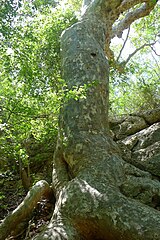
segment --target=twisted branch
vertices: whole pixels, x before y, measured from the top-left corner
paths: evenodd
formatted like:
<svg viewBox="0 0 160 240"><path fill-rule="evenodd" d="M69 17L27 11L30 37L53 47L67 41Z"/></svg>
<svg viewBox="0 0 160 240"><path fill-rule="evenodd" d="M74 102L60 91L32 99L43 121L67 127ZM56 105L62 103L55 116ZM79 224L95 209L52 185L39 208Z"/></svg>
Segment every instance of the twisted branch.
<svg viewBox="0 0 160 240"><path fill-rule="evenodd" d="M111 38L115 37L116 36L120 38L122 37L122 34L125 29L126 29L136 20L146 16L150 14L150 13L156 5L157 1L148 1L138 8L132 11L131 11L125 15L124 19L123 19L115 26L114 26L112 30L112 34ZM131 3L133 2L132 0L130 4L127 5L127 3L123 5L125 6L123 7L122 8L123 2L122 5L120 7L121 12L123 12L127 7L128 6L128 10L130 9L129 6L130 6L134 5ZM143 2L138 0L134 2ZM127 2L126 0L124 1ZM135 3L134 6L136 5Z"/></svg>

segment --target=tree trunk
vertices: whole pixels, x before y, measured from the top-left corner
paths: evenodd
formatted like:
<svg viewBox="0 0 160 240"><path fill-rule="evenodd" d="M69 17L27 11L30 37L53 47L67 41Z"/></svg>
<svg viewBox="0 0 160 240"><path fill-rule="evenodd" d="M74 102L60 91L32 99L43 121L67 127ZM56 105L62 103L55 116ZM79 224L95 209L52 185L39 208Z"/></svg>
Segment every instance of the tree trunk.
<svg viewBox="0 0 160 240"><path fill-rule="evenodd" d="M122 1L106 1L94 0L91 4L86 0L84 4L82 19L64 32L61 39L62 53L62 62L63 76L69 90L86 86L86 95L77 100L73 98L66 100L60 114L59 127L59 136L56 151L54 156L53 177L53 188L57 198L55 210L50 223L45 231L33 239L39 240L44 239L61 239L76 240L80 239L93 240L99 239L110 240L114 239L137 240L160 240L160 212L149 206L147 195L149 192L151 201L155 193L160 196L160 184L152 179L149 173L142 171L126 162L119 157L119 149L110 136L108 126L108 99L109 65L104 52L107 37L111 30L113 23L117 19L116 10ZM128 192L132 192L136 181L140 182L142 191L138 192L140 197L136 200L128 196Z"/></svg>

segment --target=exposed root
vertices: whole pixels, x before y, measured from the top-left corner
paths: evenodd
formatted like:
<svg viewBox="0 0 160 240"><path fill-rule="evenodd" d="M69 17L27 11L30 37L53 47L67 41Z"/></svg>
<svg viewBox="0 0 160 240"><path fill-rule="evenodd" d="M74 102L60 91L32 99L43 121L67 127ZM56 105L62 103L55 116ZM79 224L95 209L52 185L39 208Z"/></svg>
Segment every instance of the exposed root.
<svg viewBox="0 0 160 240"><path fill-rule="evenodd" d="M26 220L29 221L31 217L32 213L38 202L42 197L42 196L48 199L52 197L53 197L53 192L51 188L48 183L44 180L41 180L35 184L27 194L25 198L19 206L11 213L4 219L0 225L0 240L5 240L5 239L9 234L13 234L15 231L17 235L17 233L22 231L22 229L24 229L26 222Z"/></svg>

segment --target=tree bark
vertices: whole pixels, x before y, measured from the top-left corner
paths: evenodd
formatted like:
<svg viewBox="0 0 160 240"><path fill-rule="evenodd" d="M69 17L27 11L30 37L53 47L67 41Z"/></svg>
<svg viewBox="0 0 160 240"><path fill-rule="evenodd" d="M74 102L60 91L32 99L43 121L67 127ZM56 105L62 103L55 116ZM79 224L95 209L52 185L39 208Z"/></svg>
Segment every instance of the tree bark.
<svg viewBox="0 0 160 240"><path fill-rule="evenodd" d="M84 2L82 19L64 32L61 39L63 76L69 90L82 87L87 86L86 94L84 98L66 100L60 114L59 125L59 136L54 157L53 176L53 187L57 200L55 210L50 223L45 231L33 239L37 240L48 239L61 239L76 240L80 239L93 240L99 239L110 240L114 239L133 240L156 240L160 239L160 212L150 207L146 195L149 191L151 200L155 193L160 197L160 182L154 181L149 173L142 171L121 159L118 147L109 135L108 120L108 111L109 67L108 61L104 53L106 44L112 35L112 25L118 17L124 6L126 11L126 1L105 1L96 0L91 2L87 0ZM140 185L144 192L139 192L140 196L138 200L128 194L133 188L136 181L140 182ZM139 3L144 1L135 1Z"/></svg>

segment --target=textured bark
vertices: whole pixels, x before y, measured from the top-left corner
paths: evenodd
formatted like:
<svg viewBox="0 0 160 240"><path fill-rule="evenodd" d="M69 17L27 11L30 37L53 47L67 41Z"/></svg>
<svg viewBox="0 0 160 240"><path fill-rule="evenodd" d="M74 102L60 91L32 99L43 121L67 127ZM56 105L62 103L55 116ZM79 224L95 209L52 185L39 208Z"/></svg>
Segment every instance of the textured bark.
<svg viewBox="0 0 160 240"><path fill-rule="evenodd" d="M33 210L36 207L38 200L39 202L42 197L42 196L46 196L47 198L53 194L52 190L46 181L42 180L42 181L37 182L34 186L28 193L23 202L10 214L6 217L0 225L0 240L5 240L8 235L12 234L15 232L18 233L19 231L23 231L25 225L30 218Z"/></svg>
<svg viewBox="0 0 160 240"><path fill-rule="evenodd" d="M90 240L103 239L110 240L114 239L133 240L156 240L160 239L160 212L148 205L148 199L145 197L135 199L131 194L134 189L134 183L139 182L139 189L143 189L144 196L149 191L151 199L155 192L159 192L160 184L158 181L154 181L149 173L143 171L124 161L120 156L119 148L109 135L108 124L108 88L109 66L104 51L107 38L107 45L112 34L112 25L118 17L121 12L134 5L133 1L127 1L131 3L126 5L126 1L107 1L101 0L90 1L86 0L84 3L82 19L77 23L65 31L61 38L62 48L62 62L63 76L69 89L82 86L85 84L89 87L85 98L73 99L67 100L61 110L59 124L59 137L54 157L53 176L53 186L57 199L55 210L50 223L45 231L33 239L39 240L46 239L60 239L77 240L83 239ZM134 1L140 3L144 1Z"/></svg>

